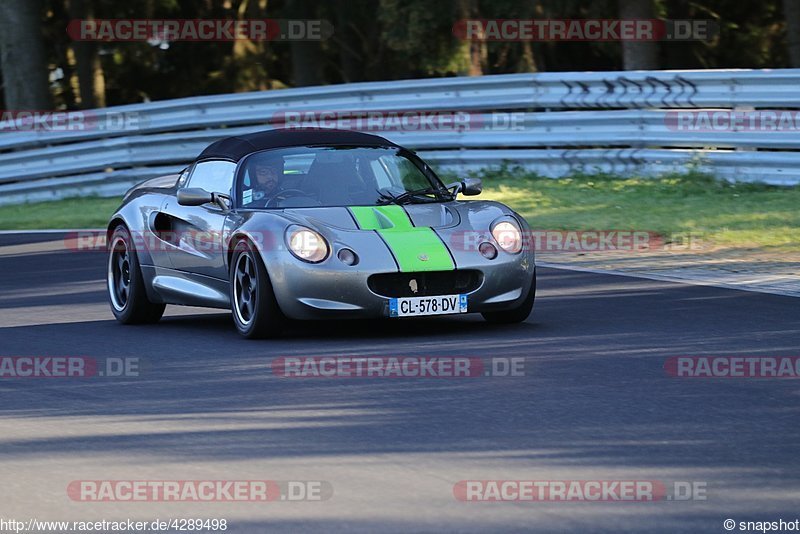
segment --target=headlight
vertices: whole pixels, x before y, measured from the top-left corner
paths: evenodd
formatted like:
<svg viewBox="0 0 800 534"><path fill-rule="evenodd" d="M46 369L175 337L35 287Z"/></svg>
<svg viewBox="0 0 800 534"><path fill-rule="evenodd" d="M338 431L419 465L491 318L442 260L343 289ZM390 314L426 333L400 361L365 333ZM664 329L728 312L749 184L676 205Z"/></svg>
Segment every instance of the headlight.
<svg viewBox="0 0 800 534"><path fill-rule="evenodd" d="M491 232L498 245L505 251L511 253L519 253L522 249L522 236L519 228L513 223L509 221L501 221L492 226Z"/></svg>
<svg viewBox="0 0 800 534"><path fill-rule="evenodd" d="M326 258L328 254L328 246L324 238L316 232L307 228L297 226L289 227L287 234L287 244L291 252L298 258L304 261L315 263L320 262Z"/></svg>

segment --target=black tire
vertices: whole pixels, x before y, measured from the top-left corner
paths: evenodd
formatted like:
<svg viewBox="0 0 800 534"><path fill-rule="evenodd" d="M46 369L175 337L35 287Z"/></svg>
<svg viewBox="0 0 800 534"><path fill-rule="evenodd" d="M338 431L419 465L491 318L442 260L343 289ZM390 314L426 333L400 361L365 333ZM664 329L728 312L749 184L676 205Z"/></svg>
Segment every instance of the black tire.
<svg viewBox="0 0 800 534"><path fill-rule="evenodd" d="M483 318L488 322L496 324L511 324L523 322L528 318L532 311L534 303L536 290L536 273L534 272L532 283L527 296L518 307L508 310L492 312L486 312L482 313Z"/></svg>
<svg viewBox="0 0 800 534"><path fill-rule="evenodd" d="M284 329L287 321L278 304L267 272L260 255L248 240L240 240L234 247L230 268L230 299L234 324L241 335L250 339L276 338Z"/></svg>
<svg viewBox="0 0 800 534"><path fill-rule="evenodd" d="M109 301L113 313L119 323L128 324L145 324L157 322L163 315L165 308L165 304L153 303L148 299L136 251L128 229L123 225L119 225L114 230L108 244L109 255L107 273L107 286Z"/></svg>

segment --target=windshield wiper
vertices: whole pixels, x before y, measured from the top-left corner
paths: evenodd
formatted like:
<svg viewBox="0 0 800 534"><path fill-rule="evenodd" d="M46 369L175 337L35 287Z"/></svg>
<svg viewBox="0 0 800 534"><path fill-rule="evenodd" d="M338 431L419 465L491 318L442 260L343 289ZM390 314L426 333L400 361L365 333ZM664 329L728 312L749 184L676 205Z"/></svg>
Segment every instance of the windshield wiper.
<svg viewBox="0 0 800 534"><path fill-rule="evenodd" d="M423 202L433 202L444 199L448 200L452 200L452 196L449 191L443 190L437 187L430 186L428 187L405 192L397 196L393 195L387 191L379 191L380 198L377 204L382 205L393 203L400 205L415 200L422 200L415 197L423 197L431 194L436 195L437 199L424 198Z"/></svg>
<svg viewBox="0 0 800 534"><path fill-rule="evenodd" d="M378 205L385 205L396 202L394 201L399 198L386 191L375 190L379 193L379 197L376 203Z"/></svg>

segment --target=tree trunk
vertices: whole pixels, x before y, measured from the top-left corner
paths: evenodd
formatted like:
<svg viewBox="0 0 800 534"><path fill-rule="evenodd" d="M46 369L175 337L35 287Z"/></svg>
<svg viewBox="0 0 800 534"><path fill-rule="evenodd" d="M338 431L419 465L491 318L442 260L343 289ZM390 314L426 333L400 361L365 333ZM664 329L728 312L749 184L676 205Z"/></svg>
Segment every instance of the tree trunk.
<svg viewBox="0 0 800 534"><path fill-rule="evenodd" d="M70 45L74 52L75 64L75 70L78 80L79 108L84 109L105 107L105 79L97 49L97 43L90 41L73 41ZM70 19L85 19L92 18L92 11L84 0L68 0L68 11Z"/></svg>
<svg viewBox="0 0 800 534"><path fill-rule="evenodd" d="M269 58L266 42L244 39L239 39L234 42L232 52L229 61L229 75L233 83L233 91L250 91L265 90L269 88L269 79L267 65ZM266 18L267 8L267 0L242 0L237 10L237 20L258 19Z"/></svg>
<svg viewBox="0 0 800 534"><path fill-rule="evenodd" d="M657 41L622 41L623 65L623 70L651 70L659 68L659 49ZM619 14L619 19L655 19L655 11L653 0L618 0Z"/></svg>
<svg viewBox="0 0 800 534"><path fill-rule="evenodd" d="M355 14L355 9L361 9L361 5L355 6L351 3L349 8L346 0L336 0L336 11L337 15L335 39L339 52L339 63L342 80L347 83L361 81L364 77L362 62L361 44L358 36L351 25Z"/></svg>
<svg viewBox="0 0 800 534"><path fill-rule="evenodd" d="M488 57L488 50L485 40L464 40L461 44L459 52L461 56L459 62L462 66L458 73L459 75L478 76L483 75L484 67ZM458 0L457 6L458 20L467 20L479 18L479 12L477 0Z"/></svg>
<svg viewBox="0 0 800 534"><path fill-rule="evenodd" d="M319 85L323 82L322 64L320 60L322 56L322 51L319 41L311 41L291 40L290 47L293 84L298 87L303 86ZM287 6L291 19L317 19L315 6L305 0L290 0Z"/></svg>
<svg viewBox="0 0 800 534"><path fill-rule="evenodd" d="M797 0L783 0L784 15L786 22L786 31L790 63L793 68L800 68L800 2Z"/></svg>
<svg viewBox="0 0 800 534"><path fill-rule="evenodd" d="M48 72L41 32L41 0L1 0L0 5L0 68L3 74L3 89L6 108L18 110L45 110L51 108L51 101L48 83Z"/></svg>
<svg viewBox="0 0 800 534"><path fill-rule="evenodd" d="M520 43L522 51L517 67L517 72L538 72L536 60L531 42L526 41Z"/></svg>
<svg viewBox="0 0 800 534"><path fill-rule="evenodd" d="M538 71L536 57L534 52L533 43L530 41L523 41L517 44L521 48L521 52L516 71L519 72L534 72ZM541 7L538 0L533 1L529 0L522 5L520 13L522 19L530 19L537 18L536 13Z"/></svg>
<svg viewBox="0 0 800 534"><path fill-rule="evenodd" d="M291 53L293 84L298 87L306 86L321 85L323 78L319 59L321 54L321 50L318 42L308 41L291 41Z"/></svg>

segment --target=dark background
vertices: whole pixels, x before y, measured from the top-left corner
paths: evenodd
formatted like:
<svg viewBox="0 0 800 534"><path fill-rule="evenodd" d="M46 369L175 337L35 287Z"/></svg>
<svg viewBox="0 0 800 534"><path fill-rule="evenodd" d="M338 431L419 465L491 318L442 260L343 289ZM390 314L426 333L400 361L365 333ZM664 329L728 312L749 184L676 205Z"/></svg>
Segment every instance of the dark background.
<svg viewBox="0 0 800 534"><path fill-rule="evenodd" d="M543 71L568 71L633 69L762 68L800 67L800 2L794 0L743 1L739 0L527 0L126 0L0 0L0 80L3 84L0 109L80 109L189 96L364 81ZM452 30L454 22L468 18L617 18L708 19L719 24L720 34L710 42L502 42L470 43L455 38ZM333 38L320 42L184 42L162 43L132 42L102 43L72 41L65 31L69 20L88 18L323 19L335 27Z"/></svg>

